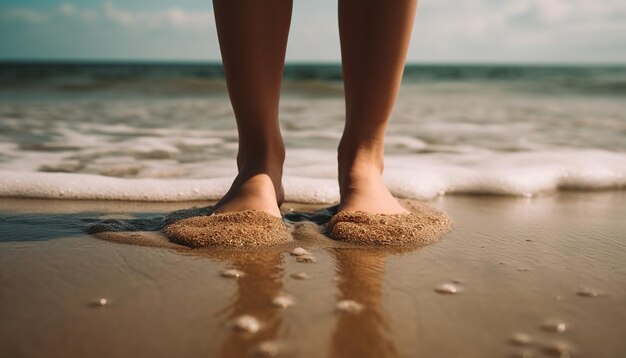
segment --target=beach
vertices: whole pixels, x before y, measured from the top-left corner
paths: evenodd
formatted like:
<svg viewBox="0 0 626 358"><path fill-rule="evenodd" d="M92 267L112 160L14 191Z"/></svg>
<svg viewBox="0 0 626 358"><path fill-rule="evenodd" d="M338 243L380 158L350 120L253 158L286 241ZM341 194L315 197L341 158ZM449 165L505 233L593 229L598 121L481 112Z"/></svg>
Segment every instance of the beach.
<svg viewBox="0 0 626 358"><path fill-rule="evenodd" d="M384 179L392 194L412 209L426 205L446 214L453 226L440 227L435 234L394 245L362 245L330 239L327 226L339 197L335 151L343 129L345 109L339 64L287 64L279 117L287 152L283 181L287 201L280 207L290 236L270 245L212 246L193 248L175 243L199 243L165 235L173 217L208 214L207 208L224 195L236 174L237 134L220 64L25 62L0 62L0 298L0 357L212 356L353 357L625 357L623 329L626 312L626 223L623 219L626 182L626 105L623 100L626 66L408 65L386 136ZM238 243L259 239L243 235Z"/></svg>
<svg viewBox="0 0 626 358"><path fill-rule="evenodd" d="M3 199L0 205L3 231L0 254L2 277L0 336L2 356L207 356L232 357L249 355L297 357L331 356L336 357L361 356L374 357L452 356L477 357L526 356L620 357L626 352L621 331L626 313L625 225L621 212L626 195L622 192L565 193L527 199L492 196L447 196L428 203L454 217L455 229L434 244L421 247L362 247L346 245L315 234L317 226L309 222L292 225L295 239L287 244L263 248L191 250L168 245L157 232L129 231L90 236L83 233L86 226L104 220L150 225L170 211L210 203L137 203ZM233 321L246 314L258 320L258 332L237 332ZM284 212L312 212L324 206L287 203ZM297 246L309 251L316 262L298 262L298 257L290 254ZM224 270L240 270L240 277L224 277Z"/></svg>

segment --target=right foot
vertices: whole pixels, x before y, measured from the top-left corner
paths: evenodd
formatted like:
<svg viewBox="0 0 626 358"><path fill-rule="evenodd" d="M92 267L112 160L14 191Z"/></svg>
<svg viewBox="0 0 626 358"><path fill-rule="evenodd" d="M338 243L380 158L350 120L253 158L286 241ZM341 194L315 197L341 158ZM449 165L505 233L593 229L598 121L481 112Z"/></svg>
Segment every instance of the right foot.
<svg viewBox="0 0 626 358"><path fill-rule="evenodd" d="M208 215L196 216L180 220L166 226L164 230L167 236L174 242L192 247L219 246L230 246L243 247L273 244L287 240L290 234L281 217L280 206L283 200L283 191L281 183L283 156L279 152L267 156L256 154L253 163L244 161L242 155L238 156L239 173L233 182L229 190L219 202L213 206L210 214L215 213L222 215Z"/></svg>
<svg viewBox="0 0 626 358"><path fill-rule="evenodd" d="M205 215L195 216L173 222L165 227L164 231L170 240L176 243L192 247L221 246L244 247L275 244L289 239L289 232L285 224L282 220L279 208L283 196L279 175L272 175L267 171L241 171L234 181L230 189L224 197L213 207L212 212L220 215Z"/></svg>
<svg viewBox="0 0 626 358"><path fill-rule="evenodd" d="M283 191L279 176L273 174L274 180L269 174L260 172L252 175L243 175L241 172L234 181L229 191L214 207L214 212L218 213L251 210L257 210L266 212L277 217L281 217L279 206L281 205L283 198Z"/></svg>
<svg viewBox="0 0 626 358"><path fill-rule="evenodd" d="M278 137L268 142L272 145L255 145L250 148L240 148L237 158L237 164L239 171L229 190L224 196L214 207L213 212L219 213L255 210L266 212L276 217L281 217L280 206L283 202L284 196L282 185L282 171L285 155L285 151L282 139Z"/></svg>
<svg viewBox="0 0 626 358"><path fill-rule="evenodd" d="M367 145L358 142L352 145L342 140L339 147L338 156L339 168L338 172L340 193L340 203L338 212L360 211L369 213L390 215L397 214L407 214L408 212L392 195L384 183L382 175L383 169L383 151L382 142L373 141Z"/></svg>

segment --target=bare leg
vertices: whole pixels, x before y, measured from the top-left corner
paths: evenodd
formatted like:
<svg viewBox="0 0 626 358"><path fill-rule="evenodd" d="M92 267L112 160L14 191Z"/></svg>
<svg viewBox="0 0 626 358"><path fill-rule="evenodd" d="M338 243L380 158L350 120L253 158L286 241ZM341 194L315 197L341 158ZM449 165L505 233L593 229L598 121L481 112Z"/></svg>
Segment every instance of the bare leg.
<svg viewBox="0 0 626 358"><path fill-rule="evenodd" d="M217 28L228 91L235 115L239 134L239 149L237 159L239 173L228 192L216 206L218 212L238 211L252 209L265 211L280 217L279 207L283 199L281 180L285 151L278 121L278 111L281 81L292 8L292 0L213 0Z"/></svg>
<svg viewBox="0 0 626 358"><path fill-rule="evenodd" d="M382 1L378 0L339 0L339 23L346 102L346 123L338 154L340 195L341 193L340 211L349 211L358 210L386 214L402 213L407 212L389 192L382 179L384 142L384 137L387 123L398 93L403 71L417 4L417 0Z"/></svg>

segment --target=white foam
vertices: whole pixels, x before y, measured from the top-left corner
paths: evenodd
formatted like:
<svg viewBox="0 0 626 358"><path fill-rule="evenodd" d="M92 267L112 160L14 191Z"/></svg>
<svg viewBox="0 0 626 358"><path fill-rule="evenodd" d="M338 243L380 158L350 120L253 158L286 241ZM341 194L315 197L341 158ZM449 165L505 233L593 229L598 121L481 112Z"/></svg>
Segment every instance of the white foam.
<svg viewBox="0 0 626 358"><path fill-rule="evenodd" d="M493 194L529 196L544 192L568 189L585 190L618 189L626 187L626 154L595 150L550 151L506 153L487 153L460 155L434 155L431 161L425 162L417 156L401 158L390 158L386 175L387 184L395 196L426 199L448 193Z"/></svg>
<svg viewBox="0 0 626 358"><path fill-rule="evenodd" d="M455 193L531 196L539 193L566 189L585 190L618 189L626 188L626 154L599 150L573 150L526 152L488 152L419 154L390 156L386 158L385 180L392 193L399 197L417 199L430 199L440 195ZM228 189L234 175L234 162L221 159L185 167L176 178L122 178L80 173L49 173L35 172L33 167L21 171L11 170L0 171L0 197L151 201L215 200L220 198ZM330 203L338 201L339 195L335 172L335 152L327 150L292 150L289 155L285 170L284 184L287 201L318 203ZM176 162L162 161L165 169L153 172L156 176L163 174L164 170L175 170ZM144 171L143 176L151 172Z"/></svg>
<svg viewBox="0 0 626 358"><path fill-rule="evenodd" d="M178 201L216 199L229 188L230 182L229 178L194 179L133 179L109 177L87 174L59 173L21 172L0 171L0 196L7 197L66 199L115 200L142 201Z"/></svg>

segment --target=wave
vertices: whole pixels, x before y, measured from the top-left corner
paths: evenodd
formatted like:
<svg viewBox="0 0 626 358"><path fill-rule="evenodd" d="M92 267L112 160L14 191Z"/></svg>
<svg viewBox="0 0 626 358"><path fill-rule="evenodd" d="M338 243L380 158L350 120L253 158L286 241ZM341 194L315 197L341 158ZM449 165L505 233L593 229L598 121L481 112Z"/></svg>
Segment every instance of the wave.
<svg viewBox="0 0 626 358"><path fill-rule="evenodd" d="M579 190L583 191L621 189L626 188L626 154L597 150L547 151L512 153L481 153L448 155L444 154L432 155L389 156L386 160L385 180L392 193L398 197L414 199L431 199L441 195L456 194L491 194L529 197L543 193L564 190ZM0 170L0 197L146 201L183 201L219 199L229 187L233 176L222 176L207 178L184 178L168 179L146 178L121 178L79 173L50 173ZM287 163L284 185L288 201L312 203L332 203L338 201L339 195L331 152L311 151L300 153L300 157Z"/></svg>
<svg viewBox="0 0 626 358"><path fill-rule="evenodd" d="M0 62L0 91L51 91L64 93L112 91L148 95L178 94L183 95L200 95L215 93L225 93L224 70L220 63L190 63L58 62ZM626 66L546 66L498 65L472 65L454 64L444 65L410 64L405 67L403 84L471 83L481 85L488 83L500 85L504 84L514 90L531 93L559 93L614 96L626 94ZM286 65L284 70L285 90L289 91L331 95L339 95L343 93L341 85L342 73L340 64L295 63Z"/></svg>

